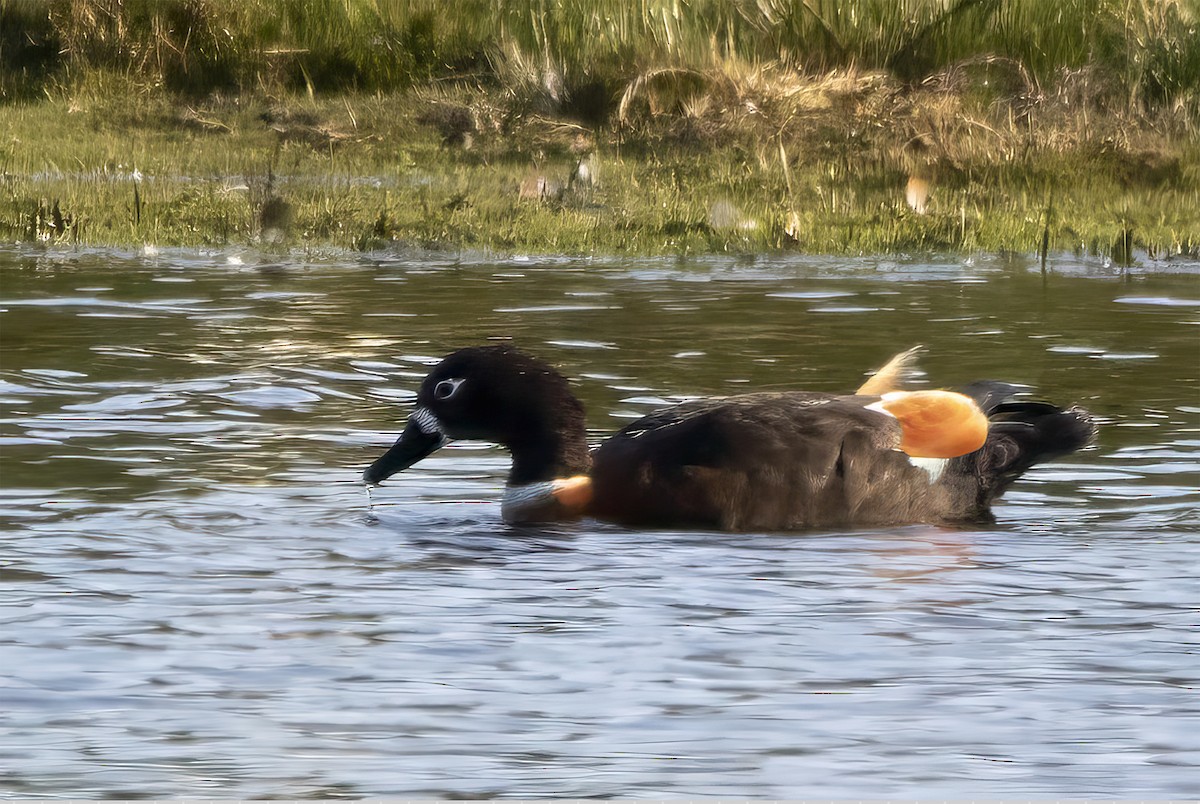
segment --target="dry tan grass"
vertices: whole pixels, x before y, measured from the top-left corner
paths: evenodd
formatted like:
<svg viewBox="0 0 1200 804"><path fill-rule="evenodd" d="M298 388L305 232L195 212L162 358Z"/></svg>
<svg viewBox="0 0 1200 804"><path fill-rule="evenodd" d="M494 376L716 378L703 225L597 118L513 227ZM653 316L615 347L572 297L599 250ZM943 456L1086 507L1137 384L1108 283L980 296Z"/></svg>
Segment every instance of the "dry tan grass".
<svg viewBox="0 0 1200 804"><path fill-rule="evenodd" d="M1146 161L1176 148L1180 138L1130 113L1114 79L1095 68L1063 72L1054 86L1041 87L1022 65L1010 59L976 57L948 66L915 86L904 85L886 73L845 69L812 76L774 64L759 66L731 60L704 72L686 68L658 68L641 73L627 86L618 106L618 120L626 132L652 141L657 138L693 139L711 145L741 142L749 145L763 165L776 162L777 143L796 161L830 159L831 152L869 154L885 168L931 180L942 174L960 172L972 165L1016 162L1035 151L1065 153L1102 144L1115 152Z"/></svg>
<svg viewBox="0 0 1200 804"><path fill-rule="evenodd" d="M649 70L637 76L625 89L618 107L618 121L626 125L636 125L639 118L677 115L707 124L716 132L723 128L746 125L750 121L781 130L793 119L843 108L850 101L886 81L882 74L853 71L836 71L817 76L808 75L777 64L753 64L731 59L705 71L688 68L666 67Z"/></svg>

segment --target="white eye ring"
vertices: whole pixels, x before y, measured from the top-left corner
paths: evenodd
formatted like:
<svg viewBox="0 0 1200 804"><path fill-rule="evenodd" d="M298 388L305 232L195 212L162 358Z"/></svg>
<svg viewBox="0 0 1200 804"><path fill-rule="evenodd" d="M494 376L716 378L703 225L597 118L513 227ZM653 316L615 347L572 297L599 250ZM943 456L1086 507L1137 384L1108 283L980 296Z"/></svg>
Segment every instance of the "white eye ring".
<svg viewBox="0 0 1200 804"><path fill-rule="evenodd" d="M442 401L452 398L457 392L465 380L461 378L453 378L443 380L437 383L433 390L433 395L435 400Z"/></svg>

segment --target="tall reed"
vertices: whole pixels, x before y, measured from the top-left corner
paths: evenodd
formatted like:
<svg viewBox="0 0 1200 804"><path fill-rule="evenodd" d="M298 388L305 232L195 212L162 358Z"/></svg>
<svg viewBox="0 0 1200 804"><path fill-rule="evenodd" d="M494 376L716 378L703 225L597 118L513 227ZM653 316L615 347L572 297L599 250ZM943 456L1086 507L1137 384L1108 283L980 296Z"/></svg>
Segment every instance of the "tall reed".
<svg viewBox="0 0 1200 804"><path fill-rule="evenodd" d="M1200 17L1195 0L756 0L570 0L162 0L0 0L0 93L9 98L53 78L61 80L95 69L114 71L179 92L297 88L311 90L394 89L448 75L498 81L523 71L550 90L586 83L626 84L646 69L665 66L704 69L729 58L813 70L849 67L890 70L903 80L915 81L956 61L987 55L1017 61L1040 83L1051 83L1060 72L1094 65L1119 82L1130 102L1146 107L1200 106Z"/></svg>

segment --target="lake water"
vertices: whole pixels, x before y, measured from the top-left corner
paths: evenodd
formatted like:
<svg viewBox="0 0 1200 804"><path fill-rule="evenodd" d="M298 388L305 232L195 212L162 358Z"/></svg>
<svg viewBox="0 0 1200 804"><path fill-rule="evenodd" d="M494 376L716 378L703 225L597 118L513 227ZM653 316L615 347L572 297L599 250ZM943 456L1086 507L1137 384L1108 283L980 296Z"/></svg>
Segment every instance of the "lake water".
<svg viewBox="0 0 1200 804"><path fill-rule="evenodd" d="M1045 275L1026 258L863 259L721 258L687 260L485 259L402 252L285 259L238 251L141 253L17 249L0 250L0 527L0 796L96 798L405 797L1048 797L1185 798L1200 794L1200 265L1152 262L1126 270L1064 256ZM996 525L962 531L921 526L791 535L634 531L588 522L534 530L501 525L498 502L508 459L487 444L454 444L376 491L372 512L357 476L397 435L428 364L454 348L505 337L562 367L587 405L595 440L668 399L770 388L851 389L892 353L922 342L931 386L993 377L1035 385L1048 400L1086 405L1105 422L1096 448L1030 472L996 508Z"/></svg>

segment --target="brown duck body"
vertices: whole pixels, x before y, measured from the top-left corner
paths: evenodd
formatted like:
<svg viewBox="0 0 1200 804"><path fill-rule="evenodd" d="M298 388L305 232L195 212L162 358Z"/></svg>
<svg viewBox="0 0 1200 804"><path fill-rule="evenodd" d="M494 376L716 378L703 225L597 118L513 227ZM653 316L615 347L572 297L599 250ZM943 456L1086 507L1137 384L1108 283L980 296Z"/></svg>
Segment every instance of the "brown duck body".
<svg viewBox="0 0 1200 804"><path fill-rule="evenodd" d="M1045 403L1007 401L1013 387L987 382L966 390L987 416L982 446L952 458L913 458L900 448L906 432L898 419L882 410L877 395L836 395L803 391L751 394L693 401L656 411L627 425L588 455L581 408L562 376L542 362L507 347L476 347L451 354L429 375L418 394L418 409L397 444L363 474L366 482L377 482L407 467L451 437L484 438L506 445L515 457L505 502L505 518L511 521L538 521L582 514L633 526L790 531L824 527L967 522L990 518L990 504L1024 471L1034 464L1079 449L1091 439L1095 427L1086 411L1061 409ZM559 492L571 488L571 503Z"/></svg>
<svg viewBox="0 0 1200 804"><path fill-rule="evenodd" d="M630 524L691 526L729 530L801 530L821 527L964 522L990 518L990 503L1030 465L1079 448L1092 438L1091 418L1079 411L1064 411L1043 403L1008 403L995 409L983 447L950 459L914 459L898 449L903 435L898 421L869 408L879 398L802 392L756 394L687 403L653 413L619 431L593 453L594 516Z"/></svg>
<svg viewBox="0 0 1200 804"><path fill-rule="evenodd" d="M844 397L806 392L753 394L687 403L653 413L619 431L596 450L593 457L593 516L631 524L687 526L736 530L794 530L845 524L869 525L954 517L952 497L897 448L902 430L896 421L866 407L875 397Z"/></svg>

